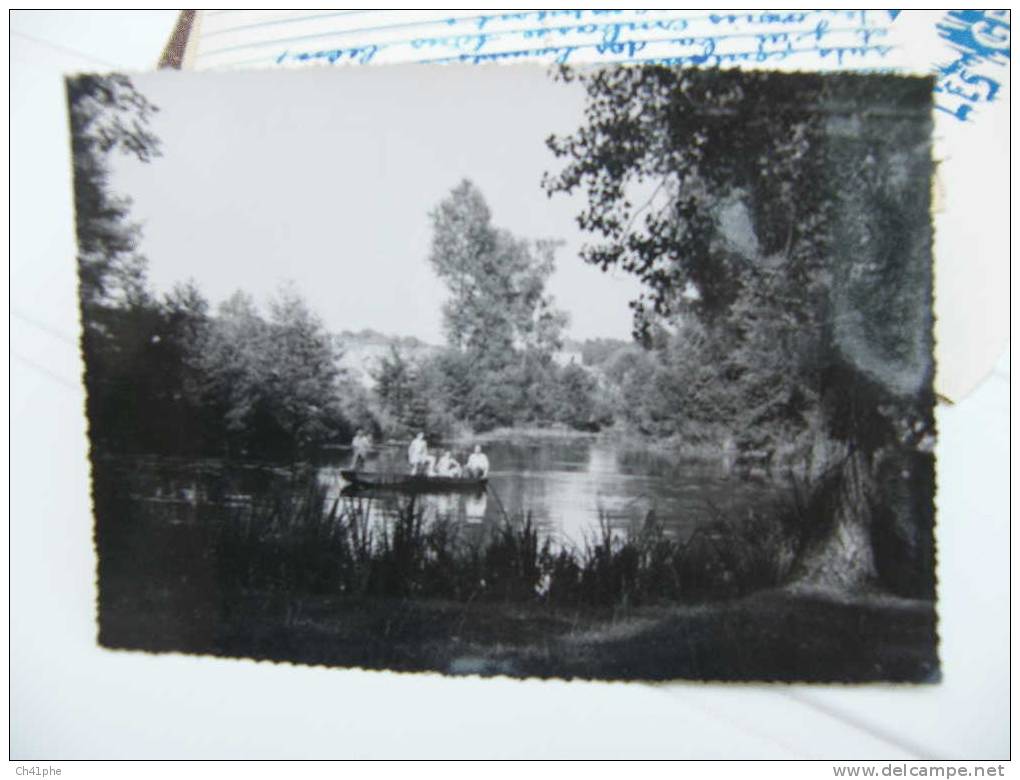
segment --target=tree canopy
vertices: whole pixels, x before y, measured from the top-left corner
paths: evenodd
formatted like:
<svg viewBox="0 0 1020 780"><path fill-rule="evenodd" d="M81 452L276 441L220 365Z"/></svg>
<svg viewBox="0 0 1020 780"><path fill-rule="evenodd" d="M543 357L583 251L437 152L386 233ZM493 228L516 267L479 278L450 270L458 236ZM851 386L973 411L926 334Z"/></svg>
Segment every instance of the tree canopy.
<svg viewBox="0 0 1020 780"><path fill-rule="evenodd" d="M561 371L554 358L561 348L568 315L557 309L545 286L554 270L555 251L560 241L522 238L493 224L491 212L479 188L464 179L432 211L433 234L428 261L451 293L442 307L448 349L415 369L418 385L428 388L431 411L424 419L442 420L443 416L435 406L437 401L450 414L480 429L519 424L559 422L577 427L596 427L593 380L577 376L577 371ZM383 364L380 377L388 377L400 364L394 355ZM566 397L574 391L579 408L572 408Z"/></svg>
<svg viewBox="0 0 1020 780"><path fill-rule="evenodd" d="M728 343L722 379L746 389L734 409L762 408L762 415L743 420L745 426L780 412L757 404L763 386L788 386L773 396L791 416L801 413L804 393L820 397L843 370L862 373L894 395L915 398L930 385L930 266L927 185L930 174L930 84L922 79L836 75L673 69L649 66L603 69L579 75L563 68L558 77L568 83L579 81L588 94L583 124L573 135L548 138L548 146L565 165L543 179L548 194L584 191L588 202L576 220L594 239L581 250L585 260L604 269L619 268L640 278L645 292L634 302L636 334L649 344L654 323L691 316L710 327L717 343Z"/></svg>
<svg viewBox="0 0 1020 780"><path fill-rule="evenodd" d="M883 504L875 481L885 462L903 463L913 457L905 430L930 430L933 421L929 189L931 172L931 80L890 76L787 74L646 66L609 68L581 73L562 68L557 77L568 84L579 83L587 95L583 124L571 135L550 137L546 143L563 166L542 180L548 194L584 192L587 202L576 221L593 239L582 250L583 259L605 270L618 268L641 279L644 293L633 303L636 337L660 354L636 392L652 403L646 418L669 406L688 424L702 416L726 424L746 447L774 449L818 424L818 434L843 443L844 464L827 489L835 497L819 526L826 530L812 569L834 582L859 582L873 571L871 538L874 508ZM913 463L921 486L931 465ZM930 511L912 514L918 528L930 521ZM655 387L660 399L640 391Z"/></svg>
<svg viewBox="0 0 1020 780"><path fill-rule="evenodd" d="M73 157L75 210L79 252L78 263L83 306L138 299L143 293L145 282L145 260L137 254L140 230L130 219L130 199L113 194L109 187L108 156L114 153L128 154L146 163L161 154L159 140L149 128L149 121L158 109L136 90L131 81L124 75L82 75L67 80L67 92Z"/></svg>
<svg viewBox="0 0 1020 780"><path fill-rule="evenodd" d="M141 228L130 219L131 200L110 191L109 157L122 152L146 164L160 155L160 142L148 125L157 110L124 75L74 77L66 82L74 162L74 183L84 352L91 433L95 445L106 450L174 453L241 452L287 455L347 433L353 417L365 417L363 392L347 384L338 364L340 355L336 341L293 288L282 287L265 317L249 296L238 292L213 313L195 283L180 284L161 299L147 287L146 260L139 252Z"/></svg>
<svg viewBox="0 0 1020 780"><path fill-rule="evenodd" d="M471 181L464 180L432 211L433 235L428 262L450 289L451 297L443 306L443 318L449 345L489 356L512 354L514 350L531 349L548 352L560 348L567 316L556 308L545 287L554 269L554 252L559 242L548 240L526 240L493 225L490 210L480 190Z"/></svg>

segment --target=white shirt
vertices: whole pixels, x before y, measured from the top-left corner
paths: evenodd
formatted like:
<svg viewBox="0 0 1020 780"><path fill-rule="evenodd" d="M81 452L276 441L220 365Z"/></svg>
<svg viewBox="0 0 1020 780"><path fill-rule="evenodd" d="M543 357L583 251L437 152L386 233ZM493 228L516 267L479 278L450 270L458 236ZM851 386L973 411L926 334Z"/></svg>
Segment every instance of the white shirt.
<svg viewBox="0 0 1020 780"><path fill-rule="evenodd" d="M484 453L472 453L469 457L467 463L468 468L481 471L482 476L486 476L489 469L489 461L487 457Z"/></svg>
<svg viewBox="0 0 1020 780"><path fill-rule="evenodd" d="M423 459L427 454L427 444L424 438L420 439L415 438L411 443L408 450L408 458L411 463L415 463Z"/></svg>

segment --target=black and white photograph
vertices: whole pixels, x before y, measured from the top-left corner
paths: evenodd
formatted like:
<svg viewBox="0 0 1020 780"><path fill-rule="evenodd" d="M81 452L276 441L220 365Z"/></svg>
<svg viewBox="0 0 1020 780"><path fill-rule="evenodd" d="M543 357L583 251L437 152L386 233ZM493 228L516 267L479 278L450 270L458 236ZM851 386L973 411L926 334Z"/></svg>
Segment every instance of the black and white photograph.
<svg viewBox="0 0 1020 780"><path fill-rule="evenodd" d="M674 68L658 65L583 67L507 64L69 76L67 82L97 585L96 636L101 648L405 672L560 679L932 683L941 680L936 602L933 307L933 78L925 76Z"/></svg>

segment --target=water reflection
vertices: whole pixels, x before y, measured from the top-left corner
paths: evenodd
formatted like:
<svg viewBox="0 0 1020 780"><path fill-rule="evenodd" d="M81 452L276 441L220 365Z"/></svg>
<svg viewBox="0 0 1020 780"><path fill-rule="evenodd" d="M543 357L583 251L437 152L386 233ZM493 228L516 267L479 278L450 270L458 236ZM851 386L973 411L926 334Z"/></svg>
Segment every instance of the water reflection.
<svg viewBox="0 0 1020 780"><path fill-rule="evenodd" d="M620 530L641 526L652 512L671 536L686 537L695 527L721 512L733 517L745 507L775 492L775 486L752 483L729 474L721 463L680 461L666 454L627 448L617 442L593 437L490 441L483 445L492 465L487 491L476 494L445 494L417 496L418 505L428 516L462 524L496 526L505 516L530 516L535 524L558 544L580 545L598 528L600 521ZM373 510L379 517L394 516L399 506L398 496L381 491L352 491L339 476L339 470L347 465L348 452L337 452L320 465L320 481L335 486L337 495L373 497ZM367 468L380 471L405 471L404 447L379 448ZM437 447L451 449L459 460L464 460L471 443L441 443Z"/></svg>
<svg viewBox="0 0 1020 780"><path fill-rule="evenodd" d="M461 521L471 523L480 523L486 521L489 497L488 490L476 492L430 493L413 495L413 507L429 518L438 518L449 521ZM399 491L346 485L332 496L349 501L359 501L371 500L385 511L394 515L411 507L412 496ZM331 500L328 493L327 501Z"/></svg>
<svg viewBox="0 0 1020 780"><path fill-rule="evenodd" d="M430 518L441 518L479 536L500 525L506 517L530 516L534 524L557 544L580 545L603 523L619 530L641 526L652 512L668 534L684 539L698 526L720 514L732 519L744 516L746 508L774 495L778 489L774 483L754 482L729 473L721 463L679 460L669 454L595 437L490 440L483 445L492 465L487 490L474 493L445 493L415 496L416 506ZM123 460L118 479L131 497L183 522L202 507L227 509L274 502L281 493L307 490L307 464L290 467L211 460L182 460L152 458ZM386 522L395 518L410 496L391 490L353 489L339 474L349 464L350 452L342 449L327 452L316 466L319 485L327 496L326 507L358 508L372 515L373 522ZM373 471L407 472L406 449L402 444L377 448L366 467ZM449 449L463 463L474 442L436 444Z"/></svg>

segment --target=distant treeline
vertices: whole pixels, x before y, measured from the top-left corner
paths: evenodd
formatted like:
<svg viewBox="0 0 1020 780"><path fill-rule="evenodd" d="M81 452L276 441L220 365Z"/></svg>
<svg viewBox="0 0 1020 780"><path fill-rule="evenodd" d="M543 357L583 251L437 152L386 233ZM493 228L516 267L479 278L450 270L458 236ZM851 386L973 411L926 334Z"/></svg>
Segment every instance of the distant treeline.
<svg viewBox="0 0 1020 780"><path fill-rule="evenodd" d="M430 345L414 336L389 335L370 328L365 328L358 331L343 330L339 335L340 340L345 344L354 344L384 346L395 346L402 349L419 349L428 348Z"/></svg>
<svg viewBox="0 0 1020 780"><path fill-rule="evenodd" d="M358 420L369 415L367 392L340 371L338 343L295 292L281 290L264 316L246 294L237 293L211 314L209 305L194 285L187 284L160 299L150 294L121 306L93 308L85 337L90 418L94 443L111 451L290 457L322 442L349 437Z"/></svg>
<svg viewBox="0 0 1020 780"><path fill-rule="evenodd" d="M141 228L131 221L130 200L110 190L108 157L116 151L148 162L160 156L160 141L147 128L156 110L125 76L82 77L67 82L75 172L75 197L87 404L92 444L100 452L222 455L273 458L297 457L326 442L348 442L356 427L368 427L379 436L401 435L416 427L434 436L465 426L480 429L523 423L557 423L590 429L602 423L596 408L596 379L580 366L561 367L553 360L565 321L543 290L552 268L551 242L528 242L492 227L480 194L466 184L436 211L436 235L430 260L453 294L444 312L449 337L447 346L425 363L408 363L399 350L419 351L423 343L411 336L400 339L394 352L376 367L376 392L369 392L342 367L342 339L330 333L293 288L282 288L263 312L241 291L214 309L193 282L160 297L148 286L146 259L139 253ZM383 343L387 338L370 330L345 334L346 339Z"/></svg>
<svg viewBox="0 0 1020 780"><path fill-rule="evenodd" d="M500 365L488 365L476 362L472 353L447 347L433 355L411 360L394 348L379 364L374 395L379 404L377 422L383 435L405 435L417 429L446 437L467 429L479 432L501 427L562 425L576 430L595 431L612 422L612 413L596 377L592 372L577 364L559 365L546 354L525 351Z"/></svg>
<svg viewBox="0 0 1020 780"><path fill-rule="evenodd" d="M586 431L614 429L695 446L717 447L728 438L747 450L778 436L790 399L770 399L777 412L745 406L735 391L728 396L724 376L740 355L733 351L726 360L707 355L711 344L697 337L693 324L681 332L657 331L649 347L606 340L612 349L592 348L582 362L558 363L552 351L510 348L495 359L452 345L410 355L394 343L372 368L373 388L366 388L342 367L345 338L333 336L293 289L282 289L263 314L248 295L239 292L215 309L190 282L161 297L141 286L131 299L115 305L90 305L84 339L93 441L110 451L290 457L325 443L347 443L357 427L368 428L377 439L403 437L421 429L436 437L515 426L559 426ZM811 447L811 426L803 426L789 441ZM756 419L741 432L734 420Z"/></svg>
<svg viewBox="0 0 1020 780"><path fill-rule="evenodd" d="M618 416L613 404L617 396L608 385L602 366L619 351L641 350L631 342L615 339L591 339L583 341L564 341L561 350L511 349L486 361L476 360L478 353L447 345L435 347L412 337L387 336L376 331L343 332L339 338L345 351L357 353L360 347L386 348L383 354L373 351L359 362L346 355L345 363L364 366L375 403L370 424L378 436L403 436L422 429L431 435L450 436L468 429L479 432L501 427L549 425L594 432L612 424Z"/></svg>
<svg viewBox="0 0 1020 780"><path fill-rule="evenodd" d="M431 437L517 426L561 426L593 432L612 425L647 435L718 443L733 426L734 415L719 414L726 395L702 340L662 328L644 345L612 339L565 341L566 318L546 291L558 242L526 240L495 226L482 193L468 181L461 182L432 212L433 238L426 260L450 291L442 311L447 344L433 349L412 336L392 337L370 330L331 335L294 289L282 289L264 313L241 291L214 310L194 283L183 284L160 298L147 285L145 259L138 253L141 231L130 219L130 201L109 191L108 155L116 149L147 161L159 156L159 140L146 130L148 117L157 110L124 77L84 77L68 83L74 154L84 352L92 440L98 448L119 452L232 455L273 458L294 457L324 443L347 443L358 426L370 429L377 438L401 437L422 429ZM343 344L389 345L392 349L370 368L372 387L368 389L343 366ZM756 430L765 437L764 418L758 415Z"/></svg>

